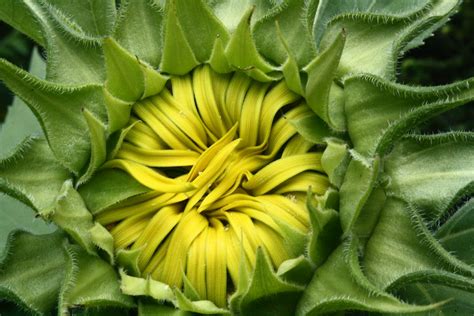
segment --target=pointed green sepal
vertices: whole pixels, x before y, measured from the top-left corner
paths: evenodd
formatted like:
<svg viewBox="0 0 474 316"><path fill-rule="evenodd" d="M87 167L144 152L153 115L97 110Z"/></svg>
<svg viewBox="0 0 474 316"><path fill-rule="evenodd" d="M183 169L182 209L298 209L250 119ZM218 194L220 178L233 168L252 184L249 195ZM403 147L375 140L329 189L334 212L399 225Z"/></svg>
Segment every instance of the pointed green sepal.
<svg viewBox="0 0 474 316"><path fill-rule="evenodd" d="M315 265L307 259L303 254L297 258L285 260L278 268L276 275L280 278L287 282L295 284L306 285L311 278L314 272Z"/></svg>
<svg viewBox="0 0 474 316"><path fill-rule="evenodd" d="M107 109L108 117L108 133L110 134L117 131L126 126L129 121L133 102L124 101L114 96L105 88L103 90L105 102L105 105Z"/></svg>
<svg viewBox="0 0 474 316"><path fill-rule="evenodd" d="M327 146L325 149L321 158L321 164L323 169L328 176L329 179L332 184L339 188L341 185L348 165L350 160L350 157L348 149L348 145L344 142L338 139L333 138L326 139Z"/></svg>
<svg viewBox="0 0 474 316"><path fill-rule="evenodd" d="M160 70L164 72L176 75L183 75L188 73L199 64L181 26L177 17L176 6L174 1L170 1L167 6L163 48L162 52L163 56L160 66Z"/></svg>
<svg viewBox="0 0 474 316"><path fill-rule="evenodd" d="M90 179L99 167L105 162L107 154L106 149L106 128L104 124L99 120L88 110L84 108L83 113L85 118L88 126L90 140L91 146L91 154L89 163L87 168L83 175L78 179L76 186L77 187L86 182L90 180Z"/></svg>
<svg viewBox="0 0 474 316"><path fill-rule="evenodd" d="M380 159L379 157L375 157L371 162L367 161L362 157L358 157L354 151L353 153L353 157L347 168L347 171L340 189L340 194L341 198L340 203L340 215L342 228L344 233L348 233L356 222L359 215L363 207L374 187L379 175Z"/></svg>
<svg viewBox="0 0 474 316"><path fill-rule="evenodd" d="M338 89L337 84L334 82L339 63L345 43L346 36L344 30L342 30L327 49L319 55L309 64L303 70L307 73L308 77L305 88L305 97L308 104L314 112L318 115L335 130L342 131L346 129L345 124L343 103L339 101L336 94Z"/></svg>
<svg viewBox="0 0 474 316"><path fill-rule="evenodd" d="M121 284L120 288L123 293L127 295L136 296L148 296L153 298L159 301L175 302L175 295L173 291L170 286L161 282L148 278L147 279L129 276L122 270L120 270Z"/></svg>
<svg viewBox="0 0 474 316"><path fill-rule="evenodd" d="M176 14L182 29L189 44L196 58L200 63L204 63L210 59L213 47L217 38L219 38L224 46L226 45L229 39L229 35L227 30L222 23L212 12L208 7L203 0L196 0L192 1L182 0L171 0L176 9Z"/></svg>
<svg viewBox="0 0 474 316"><path fill-rule="evenodd" d="M255 8L251 7L246 12L239 23L235 32L231 36L231 38L225 50L227 58L230 64L237 69L246 71L259 70L253 75L258 75L260 78L255 78L258 80L265 74L266 74L275 70L275 68L265 61L260 55L256 47L255 42L252 36L250 21Z"/></svg>
<svg viewBox="0 0 474 316"><path fill-rule="evenodd" d="M103 42L103 47L107 73L107 79L105 85L107 89L111 94L120 99L129 102L133 102L139 100L145 90L145 84L143 74L138 60L124 49L112 38L106 38Z"/></svg>
<svg viewBox="0 0 474 316"><path fill-rule="evenodd" d="M299 286L285 282L276 275L266 255L262 249L257 248L255 268L251 277L248 288L243 294L240 300L240 313L245 314L272 315L276 313L287 315L293 314L298 300L303 288Z"/></svg>
<svg viewBox="0 0 474 316"><path fill-rule="evenodd" d="M119 249L116 253L116 258L119 265L124 268L129 275L138 277L141 273L138 263L139 257L141 254L142 248L138 248L136 249Z"/></svg>
<svg viewBox="0 0 474 316"><path fill-rule="evenodd" d="M217 314L222 315L230 315L229 311L225 309L217 307L213 302L206 300L192 301L182 293L179 289L175 289L176 302L175 303L177 308L184 311L187 311L204 315L213 315Z"/></svg>
<svg viewBox="0 0 474 316"><path fill-rule="evenodd" d="M99 223L95 222L93 227L89 229L91 240L93 244L105 253L109 263L113 266L115 263L114 248L114 241L113 237L107 229Z"/></svg>
<svg viewBox="0 0 474 316"><path fill-rule="evenodd" d="M327 192L327 196L320 199L319 204L310 190L308 191L307 202L307 207L309 212L311 224L311 233L308 245L307 254L312 263L316 266L321 265L327 258L330 254L339 245L342 232L339 220L339 213L333 209L326 207L324 199L331 193Z"/></svg>
<svg viewBox="0 0 474 316"><path fill-rule="evenodd" d="M222 40L218 37L215 41L209 61L209 65L210 64L212 69L219 73L227 73L232 71L232 69L227 59L227 57L225 53L225 47Z"/></svg>

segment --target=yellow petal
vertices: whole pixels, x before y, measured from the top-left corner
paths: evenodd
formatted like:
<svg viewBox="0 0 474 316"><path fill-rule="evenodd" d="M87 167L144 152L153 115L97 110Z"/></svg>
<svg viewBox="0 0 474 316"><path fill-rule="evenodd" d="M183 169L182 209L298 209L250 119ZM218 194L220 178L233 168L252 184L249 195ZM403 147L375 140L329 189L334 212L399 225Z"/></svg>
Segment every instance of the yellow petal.
<svg viewBox="0 0 474 316"><path fill-rule="evenodd" d="M219 220L210 218L211 225L208 229L206 255L206 273L207 295L208 299L216 303L217 306L222 307L226 306L227 277L226 272L226 252L224 226Z"/></svg>
<svg viewBox="0 0 474 316"><path fill-rule="evenodd" d="M227 114L230 122L234 124L238 122L241 116L241 109L245 96L250 85L252 81L248 76L239 72L236 72L231 79L226 92L226 102Z"/></svg>
<svg viewBox="0 0 474 316"><path fill-rule="evenodd" d="M283 183L274 190L274 194L282 194L290 192L308 192L310 186L313 193L322 195L328 189L329 185L329 180L325 175L314 172L307 171L297 175L291 178Z"/></svg>
<svg viewBox="0 0 474 316"><path fill-rule="evenodd" d="M207 240L208 232L209 228L205 228L193 242L189 248L187 261L186 276L195 289L199 295L201 299L205 299L207 297L206 276L206 262L207 244Z"/></svg>
<svg viewBox="0 0 474 316"><path fill-rule="evenodd" d="M239 130L239 135L242 140L242 146L246 147L253 146L257 145L257 141L258 137L260 120L260 114L265 94L269 85L267 84L254 83L250 88L247 93L244 101L242 105L241 112Z"/></svg>
<svg viewBox="0 0 474 316"><path fill-rule="evenodd" d="M121 169L127 172L139 182L143 185L158 192L169 193L174 193L191 191L195 188L191 183L169 178L158 171L142 165L138 163L126 160L114 159L115 160L110 160L103 165L103 168L116 168Z"/></svg>
<svg viewBox="0 0 474 316"><path fill-rule="evenodd" d="M124 142L122 146L115 158L130 160L145 165L153 167L174 167L191 166L195 164L200 155L194 151L186 150L167 149L159 150L140 148Z"/></svg>

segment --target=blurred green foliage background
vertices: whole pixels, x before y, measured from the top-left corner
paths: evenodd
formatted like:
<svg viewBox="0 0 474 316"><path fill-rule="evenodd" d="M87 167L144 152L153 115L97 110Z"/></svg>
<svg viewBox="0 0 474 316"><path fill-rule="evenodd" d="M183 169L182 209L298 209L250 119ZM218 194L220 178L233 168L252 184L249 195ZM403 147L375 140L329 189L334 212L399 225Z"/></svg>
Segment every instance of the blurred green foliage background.
<svg viewBox="0 0 474 316"><path fill-rule="evenodd" d="M433 37L426 40L426 44L409 52L399 63L399 81L406 84L417 85L437 85L449 83L474 76L474 0L464 0L459 13L453 16L451 21L436 32ZM34 43L26 37L0 21L0 56L18 65L23 68L27 68ZM450 130L474 130L474 102L463 107L441 115L424 126L423 130L427 132ZM8 110L8 106L12 103L12 94L0 82L0 122L2 122Z"/></svg>

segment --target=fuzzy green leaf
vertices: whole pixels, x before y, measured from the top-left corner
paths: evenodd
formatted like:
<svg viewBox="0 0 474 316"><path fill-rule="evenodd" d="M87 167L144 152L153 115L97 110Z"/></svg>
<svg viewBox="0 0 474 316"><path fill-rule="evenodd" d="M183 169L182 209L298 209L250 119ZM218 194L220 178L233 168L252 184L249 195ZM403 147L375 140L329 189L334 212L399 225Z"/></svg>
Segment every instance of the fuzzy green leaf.
<svg viewBox="0 0 474 316"><path fill-rule="evenodd" d="M414 137L406 137L385 160L385 169L390 180L386 189L389 193L403 198L412 203L423 211L425 216L429 219L436 219L447 207L455 194L474 180L474 166L472 162L474 155L474 135L470 133L448 134Z"/></svg>
<svg viewBox="0 0 474 316"><path fill-rule="evenodd" d="M283 44L274 40L278 37L275 21L278 21L281 35L287 43L290 53L295 59L299 67L305 66L314 57L315 53L310 32L306 27L305 22L301 17L306 4L304 0L288 1L282 2L279 6L275 8L266 16L256 22L253 29L253 33L257 47L260 53L268 59L273 61L279 65L283 64L286 60L287 54L286 50Z"/></svg>
<svg viewBox="0 0 474 316"><path fill-rule="evenodd" d="M80 247L76 245L66 245L67 257L67 268L59 299L59 311L60 315L69 315L69 309L75 307L87 308L108 306L126 308L135 307L132 298L123 294L120 289L120 285L117 273L112 266L98 257L89 255Z"/></svg>
<svg viewBox="0 0 474 316"><path fill-rule="evenodd" d="M365 155L373 155L376 151L380 153L388 150L391 143L410 129L433 116L466 103L474 99L473 79L445 86L435 87L413 87L397 84L372 76L364 75L353 77L345 81L346 102L345 107L347 118L349 134L356 150Z"/></svg>
<svg viewBox="0 0 474 316"><path fill-rule="evenodd" d="M26 72L5 61L0 60L0 79L24 100L39 120L47 139L54 154L61 163L73 172L78 173L88 160L90 153L90 141L88 135L83 133L87 128L87 124L82 114L82 109L86 108L96 115L100 119L105 121L105 110L101 86L92 85L84 86L70 86L55 84L35 78ZM69 127L64 130L64 126Z"/></svg>
<svg viewBox="0 0 474 316"><path fill-rule="evenodd" d="M113 37L128 51L145 61L156 67L159 65L161 59L163 18L163 9L156 2L147 0L122 0L119 15Z"/></svg>
<svg viewBox="0 0 474 316"><path fill-rule="evenodd" d="M10 195L17 198L37 211L40 212L46 211L51 208L63 182L70 177L69 172L60 166L52 154L45 140L39 139L26 139L19 147L16 153L12 156L0 162L0 189Z"/></svg>
<svg viewBox="0 0 474 316"><path fill-rule="evenodd" d="M31 14L31 5L25 1L11 0L0 0L0 20L5 22L10 25L14 28L25 34L39 44L42 45L44 44L44 39L41 30L41 25L35 18L33 14Z"/></svg>
<svg viewBox="0 0 474 316"><path fill-rule="evenodd" d="M472 251L472 246L474 243L474 199L471 199L441 226L436 232L435 236L443 246L446 249L459 259L469 264L474 265L474 254Z"/></svg>
<svg viewBox="0 0 474 316"><path fill-rule="evenodd" d="M65 239L64 234L56 232L52 234L36 236L22 231L16 231L10 235L7 251L7 255L1 260L0 267L0 296L40 315L46 315L56 306L61 283L65 273L65 269L66 255L62 246Z"/></svg>

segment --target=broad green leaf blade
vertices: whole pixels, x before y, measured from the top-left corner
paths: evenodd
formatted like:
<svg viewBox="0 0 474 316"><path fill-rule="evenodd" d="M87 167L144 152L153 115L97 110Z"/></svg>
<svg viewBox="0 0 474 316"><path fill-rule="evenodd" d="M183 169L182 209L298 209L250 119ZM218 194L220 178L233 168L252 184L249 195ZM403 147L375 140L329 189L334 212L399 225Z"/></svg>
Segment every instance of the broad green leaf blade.
<svg viewBox="0 0 474 316"><path fill-rule="evenodd" d="M373 155L377 150L380 154L382 149L386 151L389 145L409 129L413 129L416 125L442 112L466 103L474 98L473 79L449 85L436 87L416 87L406 86L387 81L373 76L362 75L350 78L345 81L345 95L346 99L345 108L348 125L348 132L356 150L360 153L366 155ZM378 146L384 141L384 148Z"/></svg>
<svg viewBox="0 0 474 316"><path fill-rule="evenodd" d="M449 298L447 302L435 308L432 313L438 315L470 315L474 310L474 305L472 299L474 292L474 279L463 277L450 273L434 271L428 271L424 273L416 273L401 279L390 287L390 290L396 293L396 295L408 302L419 304L429 304Z"/></svg>
<svg viewBox="0 0 474 316"><path fill-rule="evenodd" d="M285 282L276 276L266 255L261 248L257 248L257 257L255 265L255 269L252 275L247 289L243 294L240 300L240 313L247 315L253 314L264 315L274 315L277 313L290 315L294 312L297 302L301 294L302 288Z"/></svg>
<svg viewBox="0 0 474 316"><path fill-rule="evenodd" d="M444 249L433 237L426 227L417 210L405 202L394 198L388 198L382 211L378 222L367 244L363 260L363 264L367 277L380 288L387 288L400 280L416 273L420 274L428 271L451 272L472 277L474 270L466 264L458 260Z"/></svg>
<svg viewBox="0 0 474 316"><path fill-rule="evenodd" d="M385 161L385 171L390 180L386 188L387 192L405 199L423 211L425 216L430 220L438 218L451 202L452 197L474 180L474 166L472 162L474 157L474 135L470 133L449 133L440 135L426 136L411 136L406 138L399 143Z"/></svg>
<svg viewBox="0 0 474 316"><path fill-rule="evenodd" d="M98 0L76 1L63 0L47 1L43 0L44 4L43 6L56 21L71 35L77 37L78 40L85 39L98 39L111 34L116 18L116 9L114 0Z"/></svg>
<svg viewBox="0 0 474 316"><path fill-rule="evenodd" d="M472 198L464 205L436 231L435 236L447 251L448 251L461 260L469 264L474 265L474 253L472 250L472 246L474 243L474 199Z"/></svg>
<svg viewBox="0 0 474 316"><path fill-rule="evenodd" d="M330 21L341 15L346 15L352 13L369 13L381 16L390 17L401 17L408 16L420 11L429 4L429 0L415 1L409 0L387 1L357 0L348 1L344 0L320 0L313 26L313 33L317 46L318 46Z"/></svg>
<svg viewBox="0 0 474 316"><path fill-rule="evenodd" d="M51 152L45 139L26 139L19 147L16 153L12 156L4 160L0 161L0 189L10 195L20 200L40 213L47 211L52 207L55 199L59 192L63 182L70 177L69 172L61 167Z"/></svg>
<svg viewBox="0 0 474 316"><path fill-rule="evenodd" d="M41 127L36 118L26 104L19 98L15 96L13 103L9 108L5 122L0 127L0 157L3 158L9 155L11 155L18 144L27 137L33 134L41 134ZM33 75L40 78L44 78L46 70L46 66L37 49L35 48L32 53L29 72Z"/></svg>
<svg viewBox="0 0 474 316"><path fill-rule="evenodd" d="M112 266L98 257L89 255L80 247L76 245L66 245L67 259L67 268L66 273L59 297L59 303L60 315L69 315L69 309L79 305L81 308L100 307L108 306L112 307L131 308L135 305L131 297L125 295L121 292L119 279L117 273Z"/></svg>
<svg viewBox="0 0 474 316"><path fill-rule="evenodd" d="M9 244L6 255L0 264L0 296L40 315L48 315L56 307L58 295L65 272L66 255L62 246L65 241L64 234L56 232L52 234L36 236L22 231L16 231L10 235Z"/></svg>
<svg viewBox="0 0 474 316"><path fill-rule="evenodd" d="M363 1L347 2L348 6L362 4L368 8L338 15L331 19L320 43L320 49L323 50L330 45L341 29L345 29L348 33L346 48L343 53L339 69L340 76L350 73L371 73L394 80L396 73L396 64L397 60L407 45L413 46L412 40L420 41L422 37L428 35L421 30L432 29L433 25L440 26L438 22L446 20L448 16L454 13L460 2L456 0L448 1L398 1L394 2L384 1ZM338 9L331 2L327 7ZM369 12L375 7L375 12Z"/></svg>
<svg viewBox="0 0 474 316"><path fill-rule="evenodd" d="M10 25L14 28L25 34L39 44L44 46L44 39L42 34L41 25L31 12L30 9L29 4L24 1L14 0L0 0L0 20L5 22Z"/></svg>
<svg viewBox="0 0 474 316"><path fill-rule="evenodd" d="M296 310L296 315L319 315L327 313L341 312L349 310L357 310L384 313L392 312L397 313L423 311L427 311L435 306L418 306L406 304L389 294L381 291L369 282L363 274L358 262L356 243L350 239L338 247L323 265L317 269L310 283L305 290Z"/></svg>
<svg viewBox="0 0 474 316"><path fill-rule="evenodd" d="M3 159L13 154L15 149L19 143L32 134L41 134L41 127L30 109L17 96L12 104L9 108L5 122L0 127L0 157ZM2 253L9 234L13 229L20 229L39 234L48 233L53 231L55 225L48 225L40 219L34 219L34 212L31 208L11 197L0 193L0 253ZM45 65L36 48L34 48L30 65L30 72L39 77L44 77L45 73Z"/></svg>
<svg viewBox="0 0 474 316"><path fill-rule="evenodd" d="M78 86L71 86L55 84L35 78L26 72L5 61L0 60L0 79L4 81L6 85L21 97L35 114L39 121L54 154L61 163L73 172L78 173L88 160L90 153L90 141L88 135L83 132L87 129L87 124L82 114L82 109L86 108L96 115L101 120L106 121L104 101L101 87L96 85Z"/></svg>
<svg viewBox="0 0 474 316"><path fill-rule="evenodd" d="M120 6L119 17L116 24L113 37L128 51L154 66L157 67L161 61L162 47L163 9L155 2L147 0L122 0Z"/></svg>
<svg viewBox="0 0 474 316"><path fill-rule="evenodd" d="M281 34L287 43L291 54L295 59L299 67L305 66L314 57L315 53L310 32L306 27L305 21L301 18L306 5L304 0L299 0L295 1L285 1L275 8L267 15L254 23L253 34L258 50L263 56L281 66L286 61L287 53L283 44L274 40L279 37L275 23L277 20L278 22Z"/></svg>
<svg viewBox="0 0 474 316"><path fill-rule="evenodd" d="M332 132L327 124L318 116L314 113L311 112L307 114L296 117L298 118L288 120L291 125L293 125L300 135L302 136L308 141L315 144L320 144L324 143L326 138L332 136Z"/></svg>

